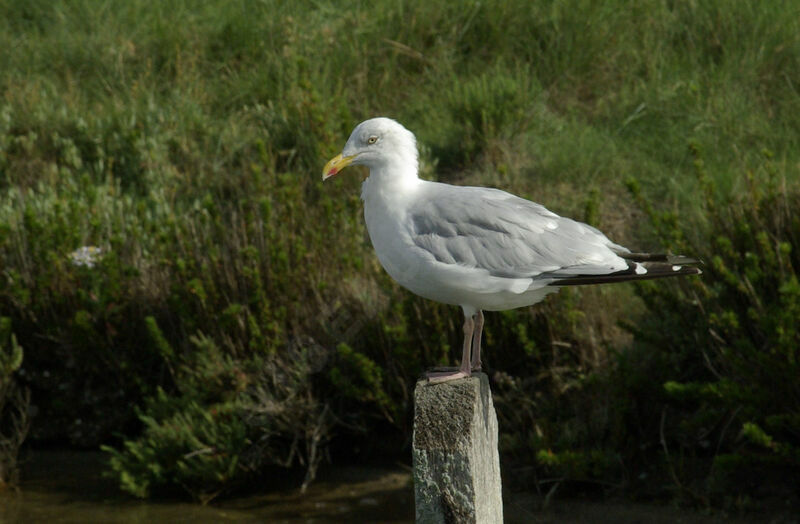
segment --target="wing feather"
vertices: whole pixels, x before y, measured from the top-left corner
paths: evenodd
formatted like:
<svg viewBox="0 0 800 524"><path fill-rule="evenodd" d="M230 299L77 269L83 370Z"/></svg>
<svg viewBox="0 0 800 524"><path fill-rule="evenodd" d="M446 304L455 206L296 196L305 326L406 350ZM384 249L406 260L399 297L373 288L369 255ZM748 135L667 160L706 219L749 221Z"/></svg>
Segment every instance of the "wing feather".
<svg viewBox="0 0 800 524"><path fill-rule="evenodd" d="M409 209L410 234L416 246L428 252L439 262L487 270L491 276L510 278L542 278L581 274L600 274L626 269L627 263L614 252L628 252L624 248L613 243L595 228L552 213L543 206L496 189L429 184L424 197L417 200Z"/></svg>

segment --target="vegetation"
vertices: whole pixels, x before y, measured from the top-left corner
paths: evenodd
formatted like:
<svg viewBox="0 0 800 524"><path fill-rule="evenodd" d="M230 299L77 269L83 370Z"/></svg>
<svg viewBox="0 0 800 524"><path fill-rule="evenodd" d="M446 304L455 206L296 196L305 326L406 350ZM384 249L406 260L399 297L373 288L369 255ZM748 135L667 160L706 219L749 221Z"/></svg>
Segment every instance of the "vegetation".
<svg viewBox="0 0 800 524"><path fill-rule="evenodd" d="M26 388L20 386L13 375L20 369L23 359L23 351L17 342L15 336L11 331L11 323L7 317L0 317L0 491L18 484L19 470L17 460L20 448L26 438L29 427L28 409L29 405L29 394Z"/></svg>
<svg viewBox="0 0 800 524"><path fill-rule="evenodd" d="M796 186L790 189L777 175L770 151L764 151L765 159L762 169L747 176L748 186L741 194L719 204L713 200L715 189L706 176L701 153L695 149L697 175L706 192L705 213L710 223L711 238L691 241L674 228L672 217L650 214L659 230L676 240L679 247L693 250L708 261L705 278L690 281L673 293L650 285L639 288L650 310L660 314L636 330L637 337L669 373L661 377L666 400L661 413L662 425L669 417L676 420L662 430L662 443L668 468L680 491L704 502L710 495L727 504L746 502L749 494L768 495L758 476L777 470L790 478L800 465L800 364L797 359L800 337L797 321L800 316L800 219L794 211L800 203L800 191ZM707 457L713 461L707 477L698 479L695 465ZM664 352L666 345L685 350Z"/></svg>
<svg viewBox="0 0 800 524"><path fill-rule="evenodd" d="M706 261L705 276L683 282L566 290L535 308L488 315L485 364L492 373L509 471L546 494L562 484L680 497L701 504L746 507L767 487L738 482L751 471L796 495L800 425L796 354L799 299L797 209L800 179L800 13L792 3L643 1L632 5L561 0L554 2L253 2L0 1L0 202L0 316L7 317L26 358L13 375L30 393L36 409L29 440L86 447L107 446L112 474L137 497L183 489L203 502L274 465L305 465L307 485L331 442L332 457L399 452L408 436L412 384L422 368L457 358L461 313L403 292L381 270L364 235L357 171L320 184L320 167L341 148L354 124L375 114L394 117L416 132L422 149L423 176L458 183L496 186L531 198L560 213L592 222L622 244L696 254Z"/></svg>

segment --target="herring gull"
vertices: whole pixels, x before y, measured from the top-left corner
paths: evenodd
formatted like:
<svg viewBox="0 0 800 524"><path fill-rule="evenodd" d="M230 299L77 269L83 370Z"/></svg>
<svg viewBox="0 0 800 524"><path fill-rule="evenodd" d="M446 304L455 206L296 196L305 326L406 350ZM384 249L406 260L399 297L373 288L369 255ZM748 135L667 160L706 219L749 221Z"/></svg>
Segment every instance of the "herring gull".
<svg viewBox="0 0 800 524"><path fill-rule="evenodd" d="M367 229L378 259L389 275L401 285L416 294L435 301L461 306L465 317L461 367L426 374L431 382L441 382L469 376L481 367L480 353L483 310L498 311L533 305L563 286L607 283L698 274L697 260L683 256L636 253L611 241L597 228L555 214L538 204L497 189L459 186L422 180L418 176L418 153L414 134L392 119L380 117L367 120L356 126L340 154L330 160L324 168L322 177L325 181L349 165L365 165L369 170L369 177L363 182L361 195Z"/></svg>

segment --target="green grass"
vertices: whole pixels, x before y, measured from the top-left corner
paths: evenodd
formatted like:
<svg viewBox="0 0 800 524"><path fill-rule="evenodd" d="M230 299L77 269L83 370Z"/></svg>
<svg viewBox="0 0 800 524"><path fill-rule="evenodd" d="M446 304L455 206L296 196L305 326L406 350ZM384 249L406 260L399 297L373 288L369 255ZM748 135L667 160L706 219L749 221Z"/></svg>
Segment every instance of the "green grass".
<svg viewBox="0 0 800 524"><path fill-rule="evenodd" d="M697 173L697 150L702 152L703 172L719 202L748 190L748 176L797 187L800 173L800 8L790 2L522 2L276 2L0 1L0 316L8 316L26 353L24 378L43 414L34 425L31 437L90 446L118 437L134 440L143 426L159 431L181 415L166 409L137 418L128 406L193 406L199 420L204 409L240 409L242 398L197 399L191 373L174 369L175 362L194 362L192 336L207 336L226 356L225 374L251 369L257 361L292 369L307 400L297 420L283 423L263 463L294 457L293 438L328 424L325 413L336 413L343 434L358 426L404 441L412 380L424 366L451 360L459 343L458 311L408 296L381 271L364 236L357 169L322 185L319 170L341 148L355 123L378 114L396 118L417 134L422 150L422 176L458 183L497 186L539 201L557 212L594 223L619 242L644 250L666 247L625 185L633 177L656 211L674 214L697 246L715 235ZM622 407L626 393L605 381L633 338L618 325L647 310L629 286L567 292L537 308L491 316L487 323L488 366L514 375L545 378L534 389L552 401L538 401L550 434L526 437L509 415L509 449L552 445L568 452L598 437L610 450L631 427ZM100 246L105 254L96 269L70 265L68 255L84 244ZM246 371L243 391L268 389L281 382ZM291 367L292 354L317 355L324 355L303 372ZM613 415L598 423L588 408L600 397ZM591 453L570 471L614 463ZM261 436L257 433L238 434L237 447ZM148 335L148 321L160 327L159 337Z"/></svg>
<svg viewBox="0 0 800 524"><path fill-rule="evenodd" d="M168 132L181 145L219 147L215 161L238 141L266 135L284 147L301 146L295 157L299 167L317 170L320 152L303 141L320 140L328 150L337 147L355 122L378 113L401 118L433 151L459 150L455 127L479 135L471 139L512 141L514 149L546 149L531 166L543 175L582 184L591 179L606 183L630 173L654 179L653 185L671 181L674 199L686 194L677 185L692 177L686 142L693 140L707 146L713 176L727 180L731 166L751 167L760 148L767 147L790 166L797 162L798 58L798 8L725 2L707 6L644 1L633 8L597 7L588 2L556 2L543 5L484 2L450 7L433 3L413 7L389 3L300 4L235 2L225 5L167 2L154 6L144 3L6 3L2 44L15 52L2 54L3 90L16 127L57 126L83 118L91 128L134 111L156 137ZM442 171L456 170L481 151L443 154L438 163ZM254 107L265 107L252 123ZM178 168L211 168L189 164Z"/></svg>

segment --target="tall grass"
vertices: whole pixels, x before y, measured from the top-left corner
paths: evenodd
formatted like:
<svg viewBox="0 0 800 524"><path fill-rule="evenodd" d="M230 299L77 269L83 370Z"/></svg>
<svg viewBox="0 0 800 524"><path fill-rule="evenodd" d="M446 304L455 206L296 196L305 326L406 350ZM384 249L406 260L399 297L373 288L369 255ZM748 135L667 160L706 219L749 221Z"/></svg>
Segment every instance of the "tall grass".
<svg viewBox="0 0 800 524"><path fill-rule="evenodd" d="M18 378L30 386L40 413L31 436L92 447L117 437L129 441L115 464L130 490L140 495L179 483L203 501L264 463L318 462L318 447L332 433L380 432L398 448L407 433L411 383L423 366L451 360L459 339L457 312L402 292L379 268L363 233L357 171L320 186L319 166L340 148L355 123L374 115L394 116L419 135L425 177L502 187L544 203L555 211L591 221L620 242L655 250L658 237L624 186L630 176L640 179L641 195L677 216L700 239L712 234L689 143L703 151L704 170L721 200L745 187L747 172L761 169L763 148L772 151L772 169L791 186L798 184L800 84L800 7L778 3L644 1L629 5L565 0L553 2L204 2L0 2L0 271L0 315L9 317L27 356ZM626 435L632 427L618 407L627 393L605 383L632 339L618 324L646 308L629 287L568 292L539 308L493 315L487 322L488 367L506 372L522 397L534 399L548 429L531 436L506 389L507 452L530 447L536 461L604 435ZM146 477L135 457L177 456L163 476ZM576 459L576 471L609 466L607 450L629 441L611 437L598 459ZM235 438L210 413L235 413L258 424L238 426ZM92 268L69 257L82 246L98 246L101 254ZM301 395L295 420L267 409ZM201 376L231 385L203 397L195 385ZM194 453L200 442L221 454ZM272 427L254 412L278 417ZM204 429L210 417L222 426ZM181 432L167 431L180 418ZM246 467L231 459L249 456Z"/></svg>

